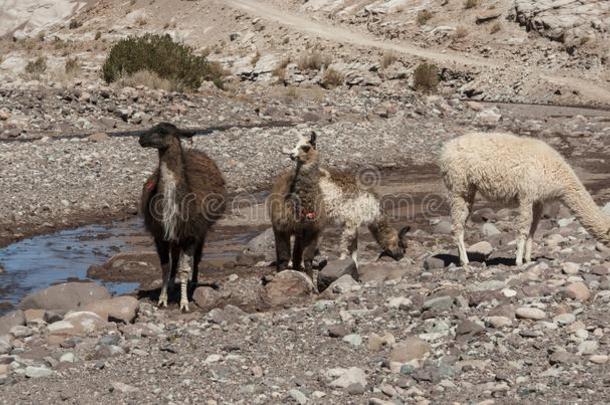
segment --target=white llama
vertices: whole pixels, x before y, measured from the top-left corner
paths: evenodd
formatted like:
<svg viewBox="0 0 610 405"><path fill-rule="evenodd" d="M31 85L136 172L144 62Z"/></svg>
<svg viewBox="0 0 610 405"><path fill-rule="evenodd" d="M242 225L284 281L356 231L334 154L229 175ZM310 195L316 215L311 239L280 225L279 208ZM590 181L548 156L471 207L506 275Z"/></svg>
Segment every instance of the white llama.
<svg viewBox="0 0 610 405"><path fill-rule="evenodd" d="M443 146L439 160L441 174L449 192L453 234L457 244L462 265L469 264L464 241L464 226L471 211L476 193L479 192L489 200L519 206L519 217L516 223L518 233L516 257L516 265L522 265L524 257L526 262L531 262L532 240L542 213L544 202L559 200L572 210L583 226L597 239L606 243L610 242L610 218L603 214L568 164L559 153L542 141L526 137L521 137L505 133L470 133L449 141Z"/></svg>

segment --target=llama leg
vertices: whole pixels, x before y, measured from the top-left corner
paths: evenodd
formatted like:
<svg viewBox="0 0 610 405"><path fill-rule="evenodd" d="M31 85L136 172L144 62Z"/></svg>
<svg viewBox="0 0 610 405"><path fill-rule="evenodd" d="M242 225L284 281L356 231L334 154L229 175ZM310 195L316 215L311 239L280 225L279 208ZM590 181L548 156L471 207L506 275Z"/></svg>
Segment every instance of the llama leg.
<svg viewBox="0 0 610 405"><path fill-rule="evenodd" d="M526 241L525 250L525 262L527 263L531 262L532 252L532 248L533 238L542 215L543 209L543 204L540 202L534 202L532 209L532 220L528 236Z"/></svg>
<svg viewBox="0 0 610 405"><path fill-rule="evenodd" d="M290 259L290 232L282 232L274 229L275 244L276 252L276 267L278 272L287 269Z"/></svg>
<svg viewBox="0 0 610 405"><path fill-rule="evenodd" d="M301 271L301 263L302 263L304 243L303 238L303 232L295 234L295 239L294 244L292 260L293 268L296 271Z"/></svg>
<svg viewBox="0 0 610 405"><path fill-rule="evenodd" d="M521 266L523 263L523 259L526 241L530 231L532 225L533 211L533 203L529 201L520 201L519 208L519 217L517 223L517 230L518 234L517 239L516 264L517 266Z"/></svg>
<svg viewBox="0 0 610 405"><path fill-rule="evenodd" d="M181 252L179 262L178 271L178 275L180 280L181 286L180 309L182 311L189 312L188 297L188 282L190 278L190 274L193 267L194 257L194 246L190 246Z"/></svg>
<svg viewBox="0 0 610 405"><path fill-rule="evenodd" d="M162 287L160 293L158 302L158 306L167 307L168 303L168 292L167 292L170 274L171 274L171 267L169 251L169 243L161 240L156 239L155 242L156 247L160 260L162 272Z"/></svg>
<svg viewBox="0 0 610 405"><path fill-rule="evenodd" d="M195 289L198 285L198 281L199 265L201 261L202 253L203 246L204 244L203 240L205 239L205 235L204 234L202 241L198 243L195 247L193 262L192 275L191 283L192 282Z"/></svg>
<svg viewBox="0 0 610 405"><path fill-rule="evenodd" d="M355 226L346 226L343 232L341 242L341 259L345 259L350 256L357 265L357 258L358 236L358 228Z"/></svg>
<svg viewBox="0 0 610 405"><path fill-rule="evenodd" d="M311 278L315 293L319 293L318 286L318 278L319 272L317 269L313 269L313 261L318 247L319 233L318 231L313 231L311 232L305 232L303 239L304 251L303 255L304 259L304 265L305 273Z"/></svg>
<svg viewBox="0 0 610 405"><path fill-rule="evenodd" d="M459 255L462 266L467 266L469 263L464 240L464 230L466 221L469 215L469 205L465 198L461 195L453 194L450 198L450 209L452 224L452 230L455 241L458 247Z"/></svg>

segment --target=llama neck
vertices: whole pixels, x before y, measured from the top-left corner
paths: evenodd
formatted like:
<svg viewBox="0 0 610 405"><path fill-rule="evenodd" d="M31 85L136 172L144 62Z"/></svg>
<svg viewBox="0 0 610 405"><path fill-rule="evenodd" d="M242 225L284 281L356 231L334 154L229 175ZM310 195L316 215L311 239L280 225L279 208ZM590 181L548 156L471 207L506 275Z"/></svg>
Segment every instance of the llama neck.
<svg viewBox="0 0 610 405"><path fill-rule="evenodd" d="M182 149L178 145L159 152L159 187L162 197L162 219L165 240L175 240L177 237L178 224L180 216L180 207L183 206L182 202L188 191L185 181L184 172L184 159Z"/></svg>
<svg viewBox="0 0 610 405"><path fill-rule="evenodd" d="M317 199L319 192L320 171L319 162L315 161L305 164L298 164L294 170L293 180L290 186L290 194L292 197L296 197L300 204L301 208L314 212L315 212Z"/></svg>
<svg viewBox="0 0 610 405"><path fill-rule="evenodd" d="M608 233L610 226L610 218L602 212L575 174L571 173L568 180L565 184L561 200L574 214L578 219L585 229L600 241L606 242L610 242L610 236Z"/></svg>

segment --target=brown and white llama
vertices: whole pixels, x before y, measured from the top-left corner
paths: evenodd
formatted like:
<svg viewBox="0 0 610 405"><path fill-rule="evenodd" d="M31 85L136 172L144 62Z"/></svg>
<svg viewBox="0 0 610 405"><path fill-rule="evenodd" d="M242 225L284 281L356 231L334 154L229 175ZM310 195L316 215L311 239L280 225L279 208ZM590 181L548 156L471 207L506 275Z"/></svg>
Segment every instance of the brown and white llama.
<svg viewBox="0 0 610 405"><path fill-rule="evenodd" d="M350 256L357 263L358 228L363 225L367 226L385 254L399 260L404 256L406 245L406 237L409 227L405 227L399 231L390 226L386 217L382 211L379 197L375 193L360 186L353 175L339 171L323 169L320 165L319 153L316 143L316 133L312 132L310 136L301 137L295 148L289 154L291 159L296 162L295 167L279 176L274 184L269 201L269 207L276 245L276 267L280 271L287 268L290 260L290 239L293 234L295 239L292 255L293 269L300 270L302 259L305 271L311 278L317 291L318 272L313 267L313 260L318 247L319 238L322 231L327 224L334 223L343 227L340 250L342 259Z"/></svg>
<svg viewBox="0 0 610 405"><path fill-rule="evenodd" d="M138 138L141 147L157 149L159 158L158 168L148 179L143 188L141 206L146 228L153 236L161 264L163 282L158 302L160 306L168 307L168 286L172 284L177 272L181 285L180 310L189 311L187 288L190 274L196 286L198 279L198 269L206 236L209 229L222 215L225 209L225 182L221 173L214 161L203 152L194 150L183 150L180 138L190 138L195 133L182 130L169 123L160 123Z"/></svg>

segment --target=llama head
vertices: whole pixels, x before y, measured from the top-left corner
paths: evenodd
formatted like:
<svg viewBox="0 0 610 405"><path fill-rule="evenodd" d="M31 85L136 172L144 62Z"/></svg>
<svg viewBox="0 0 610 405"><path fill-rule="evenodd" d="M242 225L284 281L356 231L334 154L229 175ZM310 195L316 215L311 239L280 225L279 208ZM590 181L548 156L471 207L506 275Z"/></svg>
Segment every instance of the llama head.
<svg viewBox="0 0 610 405"><path fill-rule="evenodd" d="M310 135L306 136L301 136L296 146L291 150L285 151L289 156L291 160L295 161L300 164L306 164L312 162L316 160L318 156L316 141L317 136L316 132L312 131Z"/></svg>
<svg viewBox="0 0 610 405"><path fill-rule="evenodd" d="M141 135L139 139L139 143L142 147L149 148L155 148L161 150L165 150L174 145L180 145L180 137L190 138L194 135L194 131L181 130L171 123L163 122L156 125L146 132Z"/></svg>
<svg viewBox="0 0 610 405"><path fill-rule="evenodd" d="M406 226L398 231L391 226L384 235L381 235L379 242L383 249L384 249L380 256L388 256L398 261L404 257L407 245L407 234L410 230L410 226Z"/></svg>

